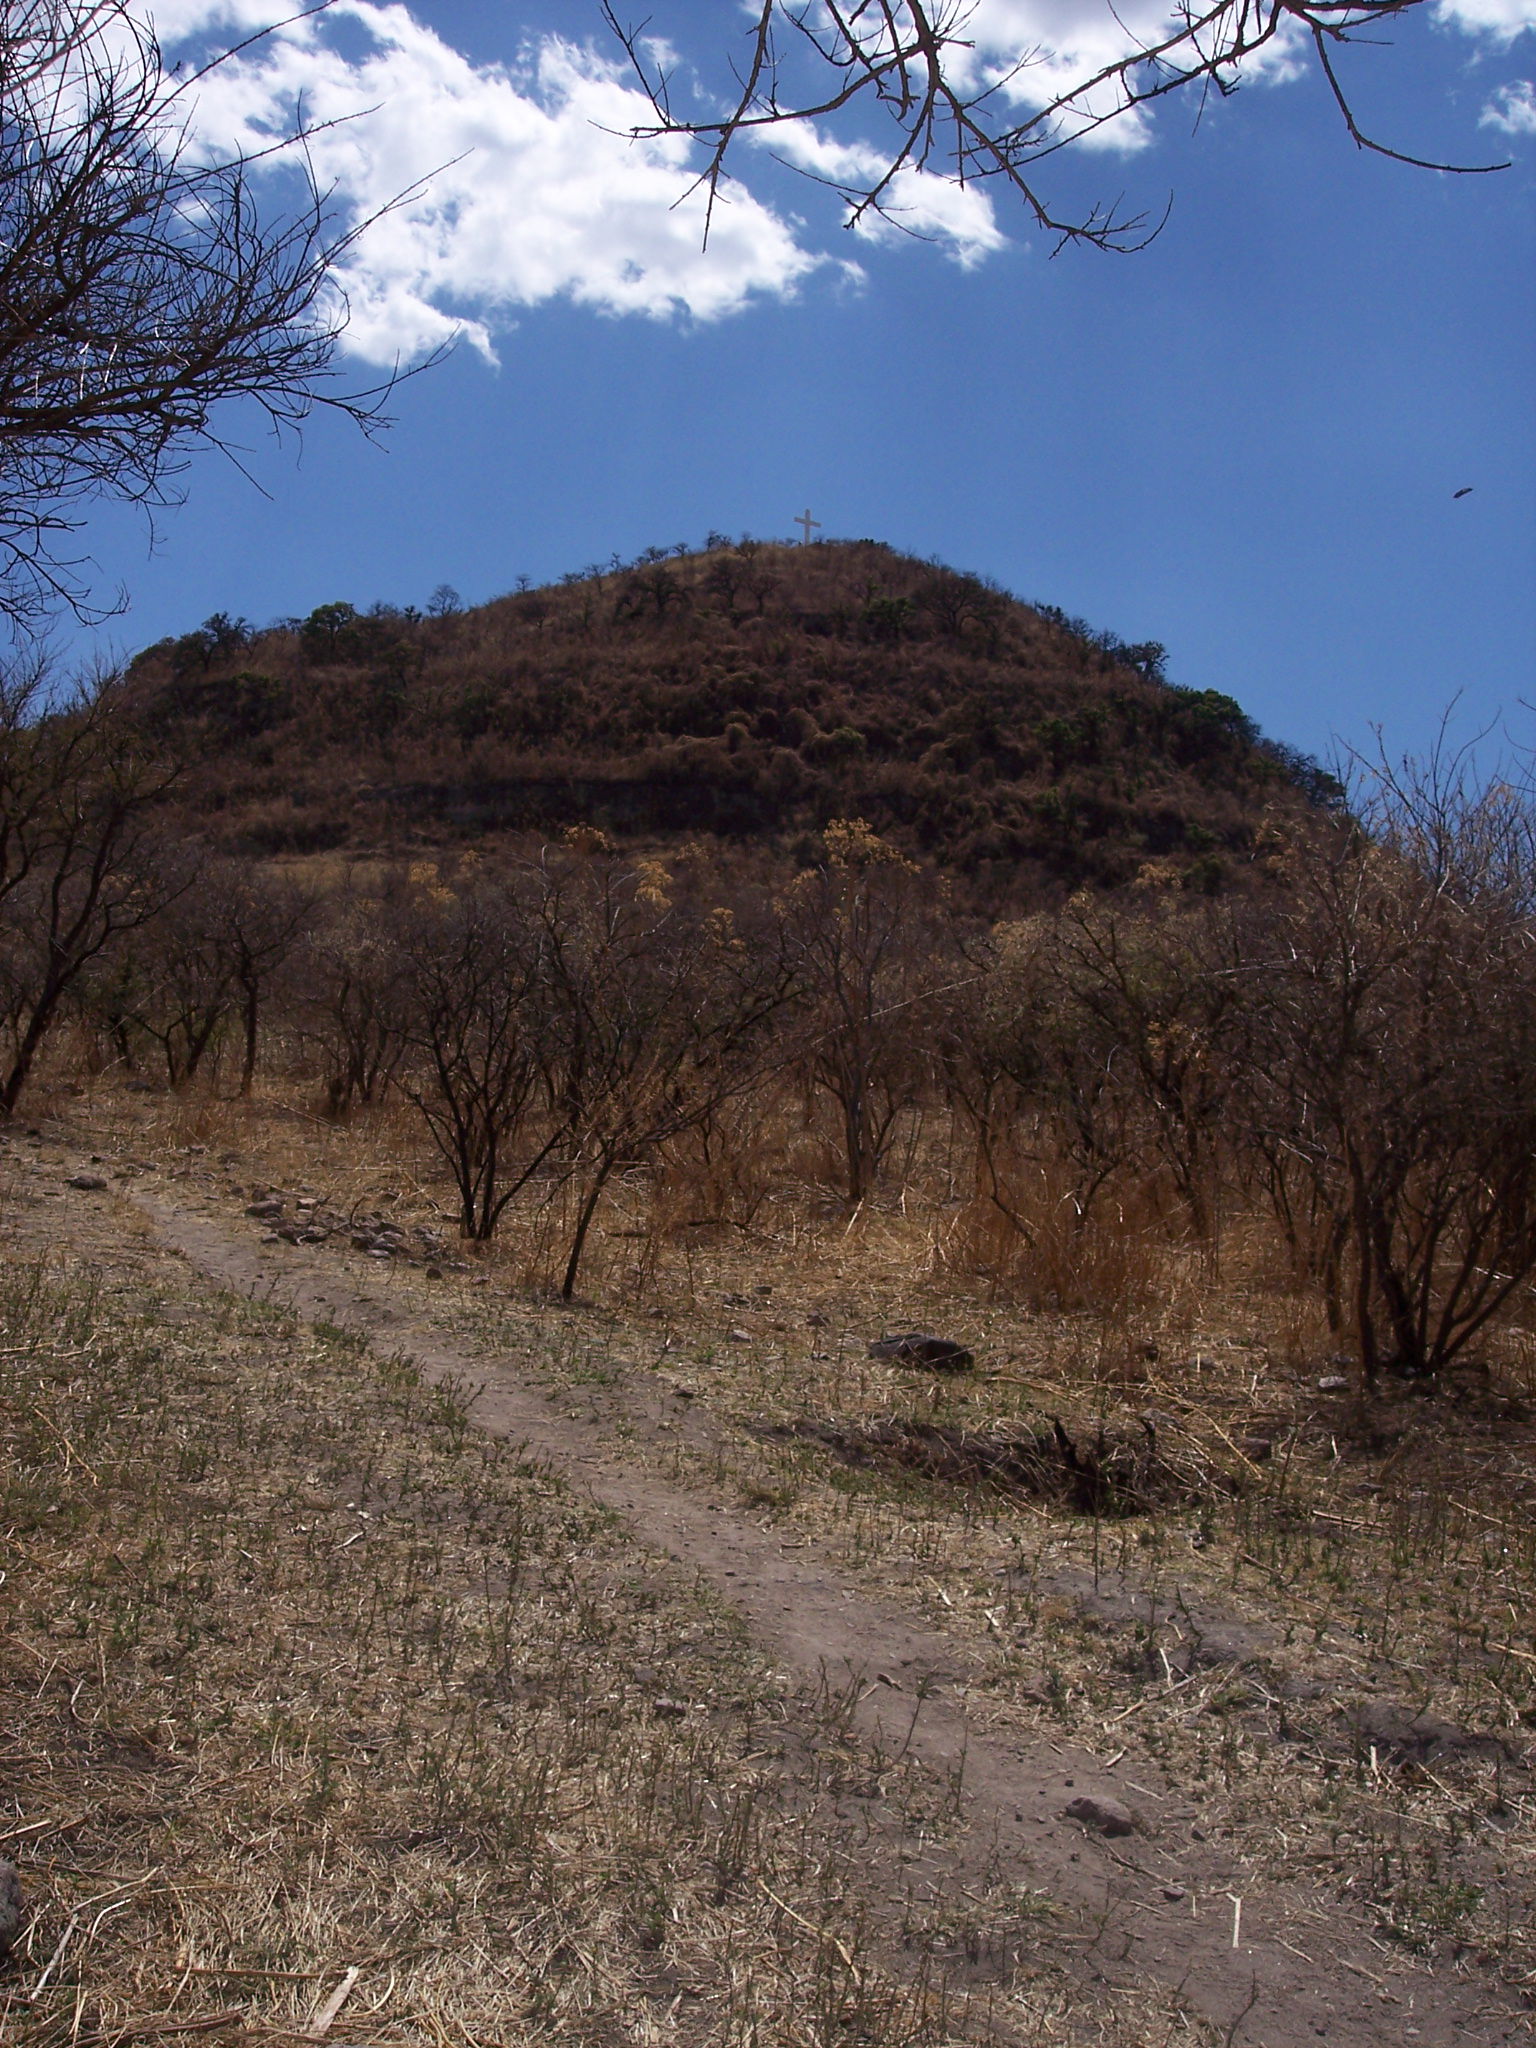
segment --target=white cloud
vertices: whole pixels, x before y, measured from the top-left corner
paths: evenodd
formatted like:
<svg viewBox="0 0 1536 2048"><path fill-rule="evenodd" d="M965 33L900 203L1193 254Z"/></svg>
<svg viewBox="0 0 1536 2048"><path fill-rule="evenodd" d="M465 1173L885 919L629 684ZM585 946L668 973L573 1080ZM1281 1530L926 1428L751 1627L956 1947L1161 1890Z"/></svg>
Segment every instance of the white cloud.
<svg viewBox="0 0 1536 2048"><path fill-rule="evenodd" d="M609 315L725 317L763 297L788 296L829 258L809 244L806 227L734 181L720 192L704 247L705 197L693 184L700 154L682 138L639 138L653 111L611 54L546 34L506 64L475 64L395 0L339 0L320 14L265 30L282 9L273 0L142 0L169 55L194 70L199 53L257 38L197 83L193 129L211 150L260 150L291 131L301 109L315 173L347 226L370 223L338 271L351 310L344 348L378 365L412 360L459 332L489 359L519 310L561 297ZM972 47L952 53L957 75L1021 117L1176 31L1183 16L1163 0L952 0L956 30ZM934 241L967 268L1005 243L986 190L906 166L883 196L888 219L866 214L861 232L878 238L905 229ZM780 156L834 185L871 184L885 168L880 143L834 138L824 129L791 126L761 138ZM1112 83L1082 91L1062 124L1089 148L1144 149L1154 137L1154 115ZM1487 42L1506 43L1536 22L1536 0L1432 0L1438 21ZM1533 130L1533 87L1516 81L1490 99L1483 120L1513 135ZM1300 74L1304 50L1296 35L1280 35L1242 74L1277 84Z"/></svg>
<svg viewBox="0 0 1536 2048"><path fill-rule="evenodd" d="M1511 136L1536 134L1536 84L1528 80L1515 80L1502 87L1490 98L1480 119L1483 126L1496 128Z"/></svg>
<svg viewBox="0 0 1536 2048"><path fill-rule="evenodd" d="M712 318L738 311L759 294L788 294L825 259L803 247L792 224L737 186L717 206L706 250L702 194L692 191L689 146L675 139L628 140L650 110L609 61L567 42L548 37L515 66L475 66L401 6L342 0L325 14L277 29L242 56L218 66L197 88L194 132L210 148L259 150L292 125L297 109L314 132L309 149L317 178L348 223L373 220L338 272L351 309L343 346L378 365L415 358L459 331L491 359L494 334L522 309L561 295L605 313ZM270 0L161 0L154 17L169 58L202 39L237 36L271 19Z"/></svg>
<svg viewBox="0 0 1536 2048"><path fill-rule="evenodd" d="M963 268L970 268L1005 245L990 198L978 188L907 165L900 170L881 194L881 210L865 212L857 223L859 233L870 239L889 240L903 233L944 244ZM875 186L887 170L888 160L867 144L837 142L809 123L760 133L757 139L788 163L833 186L857 191Z"/></svg>
<svg viewBox="0 0 1536 2048"><path fill-rule="evenodd" d="M1443 25L1506 45L1525 31L1536 29L1536 0L1436 0L1434 11L1436 20Z"/></svg>
<svg viewBox="0 0 1536 2048"><path fill-rule="evenodd" d="M1161 45L1185 27L1185 15L1161 0L1025 0L978 0L958 18L958 34L973 47L960 63L976 84L988 86L1024 113L1072 95L1072 104L1063 114L1063 128L1083 132L1084 146L1128 152L1144 149L1154 137L1151 109L1128 106L1123 84L1116 79L1092 87L1086 83L1125 58ZM1240 66L1240 76L1250 82L1286 83L1303 70L1304 37L1289 20L1271 43ZM1210 52L1221 38L1201 37L1200 49Z"/></svg>

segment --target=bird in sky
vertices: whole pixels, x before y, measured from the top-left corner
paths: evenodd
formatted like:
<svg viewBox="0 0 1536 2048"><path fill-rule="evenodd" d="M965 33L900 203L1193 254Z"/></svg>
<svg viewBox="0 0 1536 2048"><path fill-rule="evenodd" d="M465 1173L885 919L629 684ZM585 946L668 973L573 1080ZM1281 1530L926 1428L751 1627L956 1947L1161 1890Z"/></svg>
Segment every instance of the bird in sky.
<svg viewBox="0 0 1536 2048"><path fill-rule="evenodd" d="M1475 487L1467 486L1456 490L1453 494L1453 500L1458 500L1470 494Z"/></svg>

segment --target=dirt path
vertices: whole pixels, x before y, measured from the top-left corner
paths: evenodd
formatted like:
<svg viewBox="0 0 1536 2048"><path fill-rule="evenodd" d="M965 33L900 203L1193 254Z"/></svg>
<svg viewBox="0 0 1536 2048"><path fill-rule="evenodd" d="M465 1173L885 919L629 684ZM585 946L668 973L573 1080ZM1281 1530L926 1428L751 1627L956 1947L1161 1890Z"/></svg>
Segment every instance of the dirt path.
<svg viewBox="0 0 1536 2048"><path fill-rule="evenodd" d="M480 1427L523 1442L624 1518L636 1537L693 1567L742 1615L760 1649L806 1685L842 1696L855 1729L885 1756L904 1751L954 1787L967 1825L920 1863L903 1862L902 1879L943 1891L998 1872L1059 1902L1086 1971L1110 1984L1174 1986L1229 2044L1283 2048L1324 2041L1338 2048L1530 2041L1532 2024L1510 1993L1483 1975L1455 1976L1386 1956L1337 1902L1270 1889L1200 1836L1189 1806L1142 1772L1133 1786L1081 1747L989 1732L966 1705L975 1670L966 1649L862 1590L799 1541L792 1547L739 1510L664 1477L651 1465L680 1439L707 1450L716 1425L696 1408L645 1388L620 1393L628 1439L617 1441L610 1417L588 1416L503 1365L460 1347L392 1296L387 1281L301 1247L262 1245L234 1219L139 1182L66 1201L130 1204L161 1241L222 1287L289 1305L304 1320L326 1320L412 1359L426 1377L481 1387L471 1411ZM1085 1794L1117 1798L1139 1815L1138 1833L1108 1841L1063 1816L1067 1803Z"/></svg>

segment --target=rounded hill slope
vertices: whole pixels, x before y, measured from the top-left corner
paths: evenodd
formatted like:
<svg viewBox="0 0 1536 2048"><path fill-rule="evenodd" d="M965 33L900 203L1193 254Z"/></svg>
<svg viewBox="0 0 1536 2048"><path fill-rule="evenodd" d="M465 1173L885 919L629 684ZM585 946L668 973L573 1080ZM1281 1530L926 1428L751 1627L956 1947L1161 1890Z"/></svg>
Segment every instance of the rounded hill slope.
<svg viewBox="0 0 1536 2048"><path fill-rule="evenodd" d="M260 631L221 615L138 656L131 674L146 719L198 762L182 799L230 845L270 853L596 826L618 839L714 836L787 852L835 818L859 816L910 852L958 872L987 894L1026 881L1117 883L1151 860L1173 861L1190 887L1217 889L1276 805L1293 812L1336 797L1336 785L1311 762L1265 739L1230 696L1170 685L1158 643L1127 644L1047 606L1023 604L984 580L865 541L790 546L715 540L700 552L657 550L461 611L446 592L429 612L334 603Z"/></svg>

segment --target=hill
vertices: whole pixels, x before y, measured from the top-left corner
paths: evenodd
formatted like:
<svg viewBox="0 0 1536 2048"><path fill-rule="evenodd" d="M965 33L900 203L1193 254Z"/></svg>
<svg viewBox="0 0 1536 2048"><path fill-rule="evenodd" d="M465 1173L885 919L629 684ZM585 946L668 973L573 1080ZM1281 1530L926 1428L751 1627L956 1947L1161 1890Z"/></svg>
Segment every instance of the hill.
<svg viewBox="0 0 1536 2048"><path fill-rule="evenodd" d="M1264 810L1329 800L1334 785L1310 762L1266 741L1232 697L1170 685L1158 643L1126 644L1052 608L1019 602L985 581L863 541L797 547L715 540L698 553L659 550L461 611L446 592L431 613L337 602L260 631L223 616L142 652L130 671L146 719L195 762L182 802L227 845L254 853L300 852L595 824L621 840L704 834L788 851L837 816L859 815L907 849L967 876L989 894L1026 872L1061 883L1123 881L1151 857L1178 861L1190 885L1214 889L1250 846Z"/></svg>

